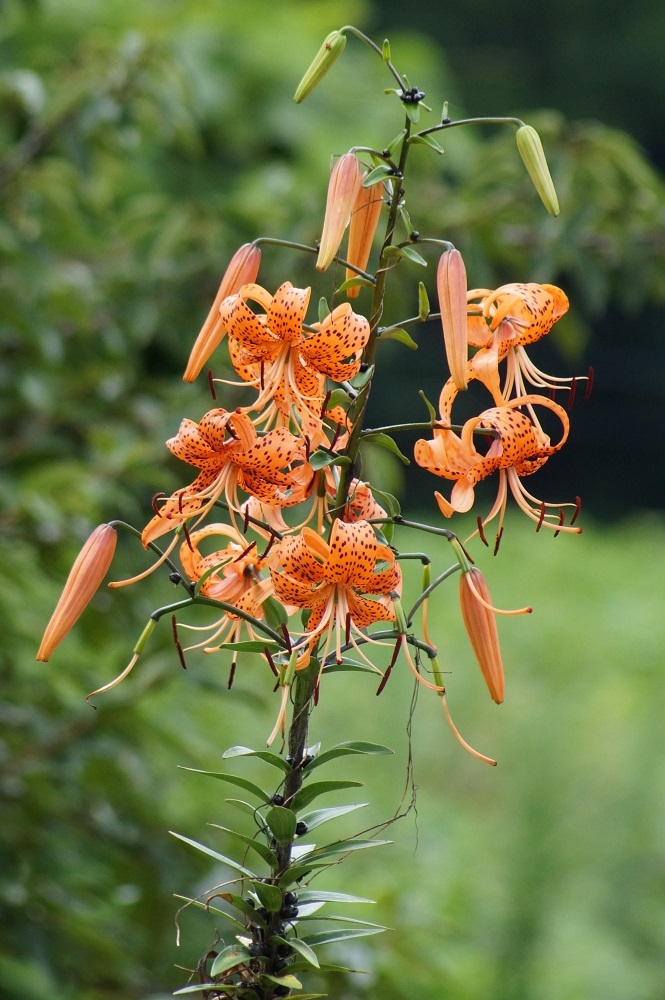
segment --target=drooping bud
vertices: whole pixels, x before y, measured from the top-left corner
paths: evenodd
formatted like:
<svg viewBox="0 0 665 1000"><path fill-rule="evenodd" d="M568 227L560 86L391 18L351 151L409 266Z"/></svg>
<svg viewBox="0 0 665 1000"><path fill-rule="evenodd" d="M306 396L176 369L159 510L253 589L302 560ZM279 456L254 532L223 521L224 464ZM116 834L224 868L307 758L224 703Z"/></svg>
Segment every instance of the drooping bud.
<svg viewBox="0 0 665 1000"><path fill-rule="evenodd" d="M381 185L374 185L368 188L363 187L362 182L352 212L350 221L347 257L348 262L363 270L366 268L383 203ZM359 285L348 287L347 292L347 297L356 297L359 293ZM347 280L355 276L353 270L347 269L346 274Z"/></svg>
<svg viewBox="0 0 665 1000"><path fill-rule="evenodd" d="M73 565L59 600L44 633L37 655L37 660L46 662L54 650L70 631L100 586L111 564L115 550L117 538L117 531L110 524L103 524L96 528L85 543Z"/></svg>
<svg viewBox="0 0 665 1000"><path fill-rule="evenodd" d="M327 36L313 61L307 70L298 86L294 96L294 102L299 103L307 97L315 88L341 54L346 44L346 36L337 29Z"/></svg>
<svg viewBox="0 0 665 1000"><path fill-rule="evenodd" d="M493 700L498 704L502 703L504 698L504 673L495 618L495 614L491 609L491 597L483 574L474 566L460 575L460 603L464 624L483 676Z"/></svg>
<svg viewBox="0 0 665 1000"><path fill-rule="evenodd" d="M439 261L437 272L437 290L448 366L456 388L461 391L467 390L467 370L468 350L467 327L467 279L465 266L462 256L458 250L454 248L444 252Z"/></svg>
<svg viewBox="0 0 665 1000"><path fill-rule="evenodd" d="M252 244L244 244L234 255L229 264L223 277L208 316L193 346L183 378L187 382L193 382L224 336L227 331L220 317L220 306L226 298L237 293L243 285L254 283L257 277L261 260L261 250Z"/></svg>
<svg viewBox="0 0 665 1000"><path fill-rule="evenodd" d="M352 211L362 185L362 175L359 161L353 153L346 153L337 160L332 170L328 190L323 228L316 266L318 270L325 271L330 265L338 251L345 231L349 223Z"/></svg>
<svg viewBox="0 0 665 1000"><path fill-rule="evenodd" d="M528 125L523 125L517 129L516 136L518 150L536 190L548 212L554 217L558 216L560 212L558 200L539 135L533 127Z"/></svg>

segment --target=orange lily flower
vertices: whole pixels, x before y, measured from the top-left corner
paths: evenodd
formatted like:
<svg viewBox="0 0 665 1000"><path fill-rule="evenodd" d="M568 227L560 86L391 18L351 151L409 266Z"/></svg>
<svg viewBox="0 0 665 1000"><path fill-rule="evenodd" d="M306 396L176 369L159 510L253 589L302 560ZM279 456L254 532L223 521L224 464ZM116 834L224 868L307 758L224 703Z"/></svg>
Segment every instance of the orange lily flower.
<svg viewBox="0 0 665 1000"><path fill-rule="evenodd" d="M467 282L466 271L462 256L458 250L454 248L444 252L440 258L437 270L437 290L443 329L446 356L451 376L458 390L466 390L468 378L467 373L468 343L467 320Z"/></svg>
<svg viewBox="0 0 665 1000"><path fill-rule="evenodd" d="M401 572L392 550L378 542L371 526L365 520L350 524L335 519L328 542L307 526L298 535L284 538L274 546L268 557L268 561L276 597L284 603L312 611L306 626L307 651L298 664L299 669L308 665L310 653L319 638L328 631L321 659L324 664L334 630L337 662L341 662L342 636L346 634L355 646L353 634L378 621L396 621L391 595L401 589Z"/></svg>
<svg viewBox="0 0 665 1000"><path fill-rule="evenodd" d="M259 388L259 395L251 410L262 410L267 407L260 419L266 426L279 414L288 422L295 410L303 429L314 445L325 442L321 418L321 412L325 397L325 378L341 383L359 372L362 351L370 334L367 318L354 313L349 302L335 308L322 323L313 324L306 332L303 325L312 289L298 289L286 281L273 296L259 285L249 284L223 303L220 311L222 319L229 332L229 347L232 364L241 378ZM254 313L247 300L257 302L264 310L263 314Z"/></svg>
<svg viewBox="0 0 665 1000"><path fill-rule="evenodd" d="M236 293L244 284L256 281L261 259L261 250L251 244L244 244L234 255L223 277L208 316L193 346L183 379L187 382L192 382L197 377L204 365L223 338L226 332L220 313L220 306L227 297Z"/></svg>
<svg viewBox="0 0 665 1000"><path fill-rule="evenodd" d="M102 524L94 530L82 548L73 565L58 602L44 633L36 659L46 663L55 649L70 631L99 588L112 562L117 540L117 532L111 524Z"/></svg>
<svg viewBox="0 0 665 1000"><path fill-rule="evenodd" d="M373 185L368 188L360 187L353 208L350 221L347 255L347 261L362 270L366 268L383 204L382 189L381 185ZM352 298L359 296L360 287L356 285L347 289L347 297ZM346 273L347 280L356 276L354 271L347 268Z"/></svg>
<svg viewBox="0 0 665 1000"><path fill-rule="evenodd" d="M417 440L414 451L416 462L436 475L456 481L449 501L439 494L434 493L443 516L470 510L474 502L474 486L498 470L499 486L496 500L489 514L482 520L484 525L499 513L502 524L509 486L521 510L540 526L545 525L558 531L581 531L576 527L563 525L557 515L545 512L546 508L576 505L544 504L527 492L520 480L538 470L552 454L560 450L567 439L569 428L568 416L563 408L546 397L535 395L521 396L485 411L465 423L459 436L444 425L449 424L449 404L455 393L451 383L447 383L442 394L442 426L435 426L433 440ZM549 436L542 430L535 413L534 406L542 406L554 413L562 423L562 435L557 444L551 444ZM474 433L479 428L495 431L485 455L477 450ZM521 406L529 410L528 414L520 411Z"/></svg>
<svg viewBox="0 0 665 1000"><path fill-rule="evenodd" d="M234 527L220 523L213 523L190 533L186 542L180 547L180 559L185 575L192 582L204 581L200 584L199 593L212 599L228 603L258 619L263 618L262 604L273 592L271 577L261 578L261 571L266 568L266 560L259 555L255 543L249 543ZM207 639L184 650L204 647L206 652L217 652L223 642L238 641L243 627L247 629L250 639L258 638L250 623L227 610L223 617L212 625L200 627L181 624L181 628L202 632L214 632ZM198 549L203 539L222 535L229 543L224 547L204 557ZM216 647L209 646L213 642L219 642Z"/></svg>
<svg viewBox="0 0 665 1000"><path fill-rule="evenodd" d="M535 343L549 332L556 321L567 312L569 305L568 298L562 290L553 285L532 283L514 283L505 285L493 291L486 289L472 289L467 294L467 335L469 344L480 349L469 363L469 378L479 378L492 393L496 403L508 397L514 387L516 395L526 395L525 381L539 388L567 388L573 379L550 376L536 368L526 354L525 345ZM503 389L499 388L498 363L507 357L507 374Z"/></svg>
<svg viewBox="0 0 665 1000"><path fill-rule="evenodd" d="M360 164L355 154L349 152L339 157L333 166L329 183L323 227L316 267L323 272L329 267L338 251L345 231L347 227L362 184L362 174Z"/></svg>
<svg viewBox="0 0 665 1000"><path fill-rule="evenodd" d="M232 510L239 510L238 487L268 506L290 506L300 503L306 498L313 473L306 459L304 442L284 428L277 428L260 437L248 416L238 410L231 412L218 408L207 412L198 424L186 418L182 421L178 434L167 442L167 447L177 457L201 470L193 482L162 502L159 510L142 532L143 545L170 531L196 514L203 516L223 493Z"/></svg>

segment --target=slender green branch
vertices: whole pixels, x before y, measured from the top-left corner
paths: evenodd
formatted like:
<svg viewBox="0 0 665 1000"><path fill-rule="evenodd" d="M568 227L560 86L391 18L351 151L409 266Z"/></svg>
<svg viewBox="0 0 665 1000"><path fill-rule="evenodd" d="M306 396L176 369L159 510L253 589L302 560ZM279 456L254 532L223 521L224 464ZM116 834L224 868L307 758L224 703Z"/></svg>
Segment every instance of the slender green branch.
<svg viewBox="0 0 665 1000"><path fill-rule="evenodd" d="M402 93L407 93L401 76L390 60L385 59L382 50L375 42L354 26L348 25L339 30L342 33L349 33L354 35L366 44L378 54L396 80L400 87Z"/></svg>
<svg viewBox="0 0 665 1000"><path fill-rule="evenodd" d="M206 605L240 618L247 622L254 628L267 636L285 650L288 648L283 635L276 632L264 622L254 617L243 610L228 602L218 601L200 595L162 607L156 610L150 615L150 619L156 622L168 614L174 614L183 609L197 605Z"/></svg>
<svg viewBox="0 0 665 1000"><path fill-rule="evenodd" d="M421 605L437 587L453 574L461 569L458 561L437 577L429 586L424 589L410 610L407 615L407 622L410 627L415 613Z"/></svg>
<svg viewBox="0 0 665 1000"><path fill-rule="evenodd" d="M315 255L319 254L319 247L302 244L291 241L270 237L260 237L251 242L253 246L267 245L276 246L297 250ZM356 274L366 279L374 285L377 279L371 274L366 272L337 254L332 260L352 271Z"/></svg>
<svg viewBox="0 0 665 1000"><path fill-rule="evenodd" d="M439 131L462 125L477 124L512 124L520 127L526 124L519 119L511 117L481 117L442 122L442 123L414 134L420 136L424 136Z"/></svg>

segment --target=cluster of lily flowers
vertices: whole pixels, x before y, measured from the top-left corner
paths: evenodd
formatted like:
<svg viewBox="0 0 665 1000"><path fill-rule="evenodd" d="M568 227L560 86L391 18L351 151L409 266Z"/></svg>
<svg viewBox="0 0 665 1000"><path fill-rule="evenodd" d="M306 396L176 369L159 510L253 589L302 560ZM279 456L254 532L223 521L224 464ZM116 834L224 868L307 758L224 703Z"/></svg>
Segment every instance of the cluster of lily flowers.
<svg viewBox="0 0 665 1000"><path fill-rule="evenodd" d="M236 409L212 408L197 422L186 418L166 447L178 458L198 471L193 480L173 493L153 498L153 515L141 532L143 546L160 554L154 566L130 580L113 582L112 587L136 582L164 564L173 569L172 554L178 548L181 581L193 597L223 609L211 626L178 625L204 634L199 640L179 651L200 648L211 654L246 641L266 642L266 659L282 690L280 712L268 743L283 733L290 686L296 672L317 662L320 675L327 664L341 664L350 651L385 680L401 650L418 681L440 694L448 720L444 687L423 613L424 644L428 646L433 679L428 681L411 651L407 620L401 606L402 577L396 553L379 529L392 520L366 483L345 470L345 451L353 426L354 378L360 374L371 325L347 300L317 322L307 322L310 292L286 281L272 294L257 283L261 259L260 241L241 247L231 261L190 356L184 379L193 382L225 340L231 366L252 400ZM536 527L575 533L579 501L569 505L541 503L522 483L564 445L569 431L568 411L552 398L561 388L572 397L576 380L554 378L537 370L525 349L546 334L569 307L563 291L551 285L509 284L495 290L467 288L466 271L458 250L446 249L437 268L437 289L450 377L444 384L430 439L415 443L416 463L454 484L449 499L434 493L443 516L472 509L476 484L498 473L498 492L489 513L478 518L477 532L485 542L484 526L498 515L500 535L509 490ZM324 271L337 256L348 226L347 277L365 270L382 206L381 185L363 186L366 173L354 152L340 156L332 170L317 267ZM114 556L117 521L96 528L78 557L40 646L38 659L47 661L102 583ZM473 566L462 544L453 539L460 566L460 599L463 620L493 700L503 701L504 678L493 607L482 572ZM457 428L452 422L456 398L475 380L489 393L492 405ZM279 601L287 618L302 611L302 628L277 630L280 648L268 641L267 610ZM396 648L388 671L382 671L365 652L389 638ZM561 423L559 439L553 444L538 418L547 410ZM128 674L143 647L141 643L126 670L94 694L110 689ZM226 382L207 373L214 398ZM360 287L348 281L347 296L353 301ZM369 627L389 623L377 639ZM225 520L209 519L222 510ZM232 675L239 651L232 653ZM564 509L574 508L567 524Z"/></svg>

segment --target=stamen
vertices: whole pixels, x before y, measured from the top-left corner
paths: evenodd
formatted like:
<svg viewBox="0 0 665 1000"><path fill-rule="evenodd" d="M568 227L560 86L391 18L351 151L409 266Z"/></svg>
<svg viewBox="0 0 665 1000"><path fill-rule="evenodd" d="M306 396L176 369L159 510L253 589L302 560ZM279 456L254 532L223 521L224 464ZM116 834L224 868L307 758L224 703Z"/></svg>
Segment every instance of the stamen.
<svg viewBox="0 0 665 1000"><path fill-rule="evenodd" d="M272 657L268 648L266 647L264 650L264 654L267 660L269 666L271 670L275 677L279 677L279 673Z"/></svg>
<svg viewBox="0 0 665 1000"><path fill-rule="evenodd" d="M156 516L162 517L161 511L157 506L158 501L162 499L166 499L166 494L163 492L158 492L153 495L151 502L151 506Z"/></svg>
<svg viewBox="0 0 665 1000"><path fill-rule="evenodd" d="M503 533L504 528L502 524L496 534L493 554L495 557L498 553Z"/></svg>
<svg viewBox="0 0 665 1000"><path fill-rule="evenodd" d="M585 400L588 400L590 397L593 385L594 379L594 369L590 366L588 370L587 383L585 393Z"/></svg>
<svg viewBox="0 0 665 1000"><path fill-rule="evenodd" d="M386 685L398 657L402 641L402 636L400 635L397 639L391 660L384 674L376 692L376 696L380 695Z"/></svg>
<svg viewBox="0 0 665 1000"><path fill-rule="evenodd" d="M266 549L259 557L260 560L264 560L267 556L277 538L277 536L272 530L270 536Z"/></svg>
<svg viewBox="0 0 665 1000"><path fill-rule="evenodd" d="M351 615L348 610L345 619L345 642L348 646L350 642L351 626Z"/></svg>
<svg viewBox="0 0 665 1000"><path fill-rule="evenodd" d="M541 501L540 514L538 521L537 520L536 532L540 532L539 531L543 524L546 512L546 506L544 501Z"/></svg>
<svg viewBox="0 0 665 1000"><path fill-rule="evenodd" d="M186 522L184 520L182 523L182 530L185 537L186 542L191 551L194 552L195 550L190 537Z"/></svg>
<svg viewBox="0 0 665 1000"><path fill-rule="evenodd" d="M289 654L292 652L292 646L291 639L289 631L285 622L281 622L281 630L283 634L285 641L286 647Z"/></svg>
<svg viewBox="0 0 665 1000"><path fill-rule="evenodd" d="M260 363L260 387L263 392L265 389L265 361L263 358Z"/></svg>
<svg viewBox="0 0 665 1000"><path fill-rule="evenodd" d="M213 401L217 399L212 370L210 367L207 371L207 375L208 383L210 391Z"/></svg>
<svg viewBox="0 0 665 1000"><path fill-rule="evenodd" d="M578 381L575 376L571 381L570 391L566 405L566 409L570 411L572 410L575 397L576 393L577 381Z"/></svg>
<svg viewBox="0 0 665 1000"><path fill-rule="evenodd" d="M558 522L559 526L562 526L564 524L565 516L563 508L560 508ZM558 529L553 533L555 538L561 533Z"/></svg>
<svg viewBox="0 0 665 1000"><path fill-rule="evenodd" d="M458 742L473 756L492 766L496 766L497 761L481 753L469 745L463 738L457 729L453 721L448 708L445 697L445 692L441 692L441 698L442 706L449 725Z"/></svg>
<svg viewBox="0 0 665 1000"><path fill-rule="evenodd" d="M328 390L323 400L321 408L320 417L323 418L327 410L327 407L332 394L332 390Z"/></svg>
<svg viewBox="0 0 665 1000"><path fill-rule="evenodd" d="M484 533L484 529L482 517L478 514L477 521L477 529L479 537L482 543L488 548L488 543Z"/></svg>
<svg viewBox="0 0 665 1000"><path fill-rule="evenodd" d="M233 563L239 562L248 555L252 548L256 546L256 542L252 541L233 561Z"/></svg>
<svg viewBox="0 0 665 1000"><path fill-rule="evenodd" d="M576 496L575 499L575 511L574 511L569 524L573 525L580 513L582 504L580 496Z"/></svg>
<svg viewBox="0 0 665 1000"><path fill-rule="evenodd" d="M249 502L245 503L244 513L243 534L247 533L249 525L249 520L250 516L249 511Z"/></svg>
<svg viewBox="0 0 665 1000"><path fill-rule="evenodd" d="M229 690L231 689L233 682L235 674L237 662L237 655L234 655L231 664L227 686Z"/></svg>
<svg viewBox="0 0 665 1000"><path fill-rule="evenodd" d="M106 692L118 685L131 671L138 660L139 654L135 653L126 668L112 681L87 695L85 700L89 703L90 699L95 696Z"/></svg>

